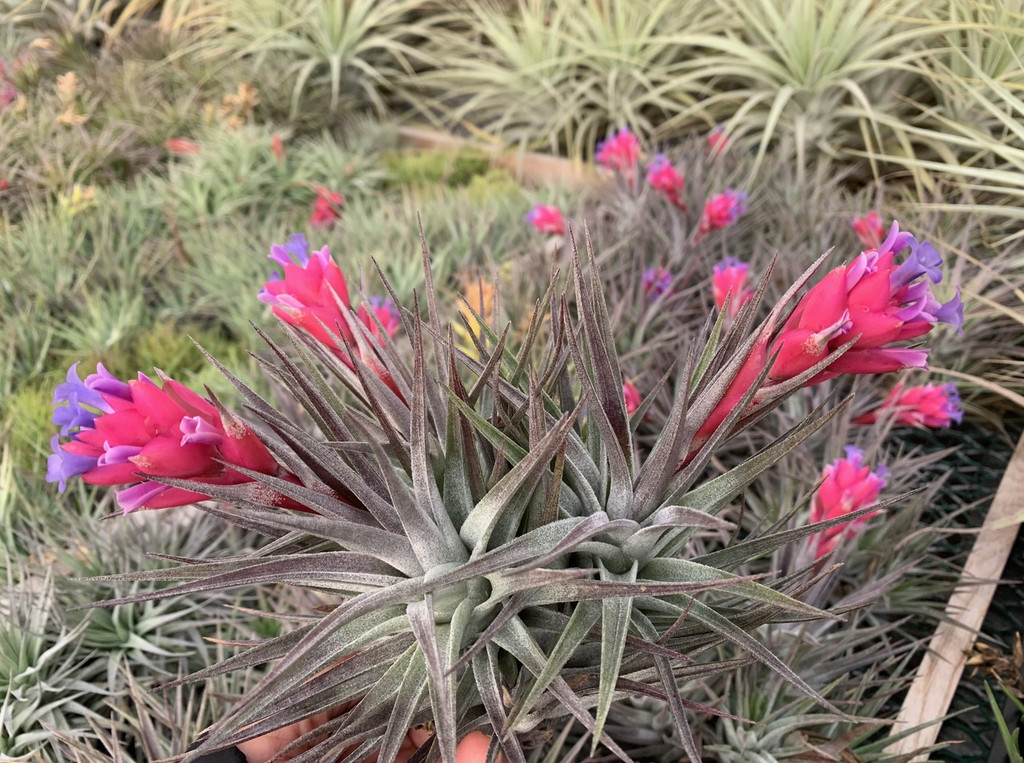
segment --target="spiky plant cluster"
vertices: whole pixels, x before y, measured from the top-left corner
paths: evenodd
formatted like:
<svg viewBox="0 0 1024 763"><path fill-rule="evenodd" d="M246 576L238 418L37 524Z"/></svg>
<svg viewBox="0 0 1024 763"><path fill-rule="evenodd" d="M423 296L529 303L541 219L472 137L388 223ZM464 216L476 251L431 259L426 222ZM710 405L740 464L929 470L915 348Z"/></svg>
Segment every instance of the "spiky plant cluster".
<svg viewBox="0 0 1024 763"><path fill-rule="evenodd" d="M857 715L856 720L842 720L824 711L753 662L733 672L720 690L711 693L732 716L724 715L707 724L703 750L721 762L771 763L782 760L805 761L849 758L861 761L886 761L894 763L905 758L883 751L892 740L885 736L884 706L910 684L912 643L896 635L894 625L871 626L854 614L839 629L822 623L769 626L764 633L765 642L836 705Z"/></svg>
<svg viewBox="0 0 1024 763"><path fill-rule="evenodd" d="M97 596L97 585L83 583L81 578L105 573L112 568L157 569L169 566L167 558L145 557L139 547L158 548L172 558L252 551L251 537L218 519L185 509L159 525L135 521L98 523L94 513L78 518L66 502L61 520L48 521L56 511L41 510L33 533L26 532L24 520L9 522L12 541L0 558L7 581L0 598L0 757L52 761L81 760L80 750L100 751L112 739L123 759L155 760L175 754L189 745L199 729L223 713L223 700L243 693L245 673L225 677L202 692L191 689L148 697L154 684L185 675L223 656L229 643L265 636L269 631L253 628L244 608L267 607L268 591L257 597L228 590L195 597L152 600L139 605L101 609L87 607ZM106 595L151 593L165 587L165 583L138 581L107 586ZM98 515L109 509L103 500L97 500ZM13 551L17 544L23 547L21 558Z"/></svg>
<svg viewBox="0 0 1024 763"><path fill-rule="evenodd" d="M290 348L264 335L273 357L265 366L295 401L280 411L221 366L252 414L248 423L169 379L120 383L102 368L83 385L71 369L63 394L79 395L61 417L82 415L80 431L51 458L51 480L79 473L92 482L144 481L117 493L123 506L157 508L212 497L202 510L273 538L261 551L214 560L179 558L180 567L110 576L107 582L178 581L178 585L105 600L104 607L267 583L315 591L322 603L292 627L190 677L193 681L273 662L266 676L205 735L201 750L225 747L329 710L334 718L294 744L301 760L395 759L409 728L429 723L434 733L420 746L425 759L454 761L456 742L474 729L491 735L491 754L522 762L543 755L552 737L582 727L577 747L631 761L629 751L607 731L612 709L627 697L646 696L667 708L666 738L690 761L701 759L690 725L693 713L720 715L728 711L693 699L690 687L752 660L830 713L843 714L753 632L763 624L839 618L799 599L828 573L819 562L777 577L746 573L745 565L794 541L863 516L869 509L801 528L765 524L730 543L696 542L736 528L718 514L763 473L829 422L836 411L820 408L744 462L709 479L705 471L722 442L846 356L861 352L848 340L797 361L779 358L794 330L782 317L814 270L807 271L754 332L755 298L726 331L722 317L662 381L675 401L661 436L650 448L638 447L634 434L648 407L627 414L609 314L590 250L584 262L574 250L567 285L555 274L517 353L480 318L462 323L476 339L476 353L462 351L442 324L425 256L427 319L416 304L400 312L401 326L412 345L411 364L376 310L351 309L347 287L325 249L310 256L301 236L271 253L285 268L285 281L268 283L262 296L286 322ZM138 414L149 416L149 445L117 444L138 430ZM97 463L88 444L105 431L104 454ZM183 415L179 432L162 428ZM727 645L741 656L718 655ZM88 413L80 402L108 412Z"/></svg>

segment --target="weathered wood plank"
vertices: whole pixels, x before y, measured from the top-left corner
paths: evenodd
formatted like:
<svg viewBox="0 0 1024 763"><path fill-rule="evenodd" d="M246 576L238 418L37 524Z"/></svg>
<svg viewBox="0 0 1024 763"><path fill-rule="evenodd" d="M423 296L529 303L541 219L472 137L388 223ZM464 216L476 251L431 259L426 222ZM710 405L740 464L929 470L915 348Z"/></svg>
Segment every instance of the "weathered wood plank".
<svg viewBox="0 0 1024 763"><path fill-rule="evenodd" d="M398 129L399 143L406 147L457 151L469 149L490 154L492 166L499 167L511 172L516 179L526 184L539 186L550 185L572 188L585 187L599 181L611 178L611 173L601 167L561 157L535 153L506 150L496 143L468 139L424 127L403 126Z"/></svg>
<svg viewBox="0 0 1024 763"><path fill-rule="evenodd" d="M892 734L940 718L947 713L964 668L967 656L978 634L1012 548L1024 510L1024 436L1015 450L962 572L960 584L947 605L946 614L950 621L944 621L938 626L907 695ZM935 744L941 724L934 723L890 745L888 752L896 754L908 754ZM914 761L926 761L926 756L920 755Z"/></svg>

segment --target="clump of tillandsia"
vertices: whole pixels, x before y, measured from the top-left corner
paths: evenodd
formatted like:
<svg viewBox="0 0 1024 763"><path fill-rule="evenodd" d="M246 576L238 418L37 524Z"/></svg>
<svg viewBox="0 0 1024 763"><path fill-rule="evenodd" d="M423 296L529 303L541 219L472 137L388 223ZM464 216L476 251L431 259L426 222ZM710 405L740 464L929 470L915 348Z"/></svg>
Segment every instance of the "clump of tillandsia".
<svg viewBox="0 0 1024 763"><path fill-rule="evenodd" d="M725 330L723 315L660 384L676 391L663 433L649 449L637 448L634 433L648 406L628 412L607 309L589 245L585 259L572 247L571 288L553 279L517 352L482 320L474 320L475 354L462 351L442 322L426 266L427 318L416 304L398 309L402 330L411 342L410 359L373 311L357 312L336 286L332 305L316 280L316 322L307 301L274 287L288 346L263 335L273 356L266 366L310 418L300 422L280 411L221 366L241 395L250 414L236 432L257 435L269 455L256 466L233 461L225 447L233 417L212 401L207 408L165 382L189 406L178 427L195 451L197 475L138 470L137 481L207 495L203 510L274 539L253 555L190 560L173 569L117 575L110 579L181 581L160 591L98 603L107 606L240 586L275 584L311 589L327 602L288 631L182 680L196 680L271 662L265 677L206 736L198 752L229 746L326 711L334 717L294 744L300 760L395 760L409 728L429 723L433 732L421 746L422 759L454 761L457 740L478 729L491 736L491 753L522 763L570 725L584 729L579 743L629 761L627 750L607 731L611 709L629 696L647 696L666 703L674 745L691 761L701 760L687 716L725 711L691 699L686 686L732 670L740 663L716 656L716 648L729 643L826 711L842 714L753 633L764 623L839 618L798 599L828 572L812 567L781 577L735 573L750 561L861 516L861 511L802 528L757 531L710 551L691 552L693 539L735 529L718 515L740 492L829 421L837 411L820 409L743 463L709 480L704 472L720 443L800 387L829 374L840 360L861 350L847 323L825 316L827 327L813 328L806 296L783 323L812 267L756 331L752 319L768 278ZM108 411L97 404L61 448L75 454L79 437L98 442ZM800 359L787 344L794 332L812 330L820 340ZM140 431L147 439L178 437L167 415L156 431ZM301 265L333 273L326 248ZM898 332L872 340L876 349L901 338ZM99 399L112 410L121 404L104 392ZM157 394L141 379L131 390ZM891 357L916 362L924 356L903 353ZM134 450L115 454L136 465ZM86 382L71 391L98 392Z"/></svg>

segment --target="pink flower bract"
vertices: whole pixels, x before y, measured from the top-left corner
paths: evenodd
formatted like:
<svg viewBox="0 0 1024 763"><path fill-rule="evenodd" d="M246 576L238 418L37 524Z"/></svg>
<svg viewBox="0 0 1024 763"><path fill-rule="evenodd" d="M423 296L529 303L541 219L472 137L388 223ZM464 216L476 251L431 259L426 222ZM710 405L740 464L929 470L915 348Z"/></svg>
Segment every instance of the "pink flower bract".
<svg viewBox="0 0 1024 763"><path fill-rule="evenodd" d="M326 227L331 225L340 218L340 210L345 201L345 197L342 194L319 186L309 222L310 227Z"/></svg>
<svg viewBox="0 0 1024 763"><path fill-rule="evenodd" d="M346 279L326 246L311 253L305 234L292 234L287 244L272 246L270 258L283 266L283 276L274 272L258 295L260 300L272 306L274 314L282 320L307 332L349 367L353 367L346 345L383 381L398 394L396 383L362 333L357 339L355 332L367 329L371 336L381 340L379 329L363 304L353 316ZM389 334L397 330L399 319L390 300L375 304L371 303L371 307Z"/></svg>
<svg viewBox="0 0 1024 763"><path fill-rule="evenodd" d="M164 148L171 153L180 155L189 154L198 154L202 151L197 144L185 138L178 137L169 139L164 142Z"/></svg>
<svg viewBox="0 0 1024 763"><path fill-rule="evenodd" d="M627 127L623 127L616 134L597 145L595 160L601 165L624 174L631 188L635 187L636 181L636 165L639 160L640 152L639 142L637 138Z"/></svg>
<svg viewBox="0 0 1024 763"><path fill-rule="evenodd" d="M937 302L929 286L942 280L941 257L930 243L918 241L894 224L888 236L877 249L864 251L849 264L832 270L800 300L773 346L779 353L770 373L772 379L790 378L804 371L847 342L856 338L852 347L811 382L820 381L842 373L884 373L910 367L926 367L927 351L891 346L895 343L917 338L931 331L937 322L947 322L962 331L963 308L958 292L946 303ZM895 255L909 248L909 253L902 264L896 265Z"/></svg>
<svg viewBox="0 0 1024 763"><path fill-rule="evenodd" d="M561 212L557 207L538 204L525 216L526 221L532 224L537 231L541 233L557 235L564 235L565 231L565 225L563 216Z"/></svg>
<svg viewBox="0 0 1024 763"><path fill-rule="evenodd" d="M647 165L647 183L674 205L682 209L686 206L681 196L685 183L685 177L672 164L665 155L659 154Z"/></svg>
<svg viewBox="0 0 1024 763"><path fill-rule="evenodd" d="M61 433L52 439L53 453L48 460L47 481L58 482L63 491L67 479L78 475L89 484L126 486L117 491L118 502L126 513L139 509L156 509L191 504L208 498L201 485L232 485L254 481L232 466L276 476L282 469L263 443L246 424L218 409L212 402L172 379L161 377L159 384L141 373L136 380L125 382L116 378L101 365L83 382L77 374L77 362L68 370L67 379L54 390L54 423L62 424ZM195 491L150 480L146 477L186 479L196 484Z"/></svg>
<svg viewBox="0 0 1024 763"><path fill-rule="evenodd" d="M712 231L730 226L747 210L747 197L745 193L730 188L706 201L697 233L702 236Z"/></svg>
<svg viewBox="0 0 1024 763"><path fill-rule="evenodd" d="M645 293L650 301L654 301L670 291L673 283L673 276L671 272L663 267L652 267L645 270L642 277L642 285Z"/></svg>
<svg viewBox="0 0 1024 763"><path fill-rule="evenodd" d="M877 249L886 236L886 229L877 212L872 210L862 217L854 217L850 226L866 249Z"/></svg>
<svg viewBox="0 0 1024 763"><path fill-rule="evenodd" d="M633 414L641 405L642 399L636 386L632 381L626 380L623 384L623 393L625 404L627 414Z"/></svg>
<svg viewBox="0 0 1024 763"><path fill-rule="evenodd" d="M717 155L722 153L725 149L729 141L728 135L726 134L722 125L718 125L707 135L707 142L709 150L712 155Z"/></svg>
<svg viewBox="0 0 1024 763"><path fill-rule="evenodd" d="M947 323L962 331L963 308L958 289L950 300L942 304L931 294L931 285L942 281L941 257L931 244L917 240L894 225L878 249L862 252L849 263L829 272L801 298L781 329L767 328L742 364L719 403L698 430L691 448L702 445L754 384L767 363L775 356L762 389L767 396L772 386L790 380L806 372L851 341L853 345L823 369L802 383L806 387L843 374L870 374L885 373L913 367L926 368L928 350L905 346L901 343L919 338L930 332L937 323ZM902 263L896 264L896 254L909 251ZM756 406L763 397L760 391L753 400Z"/></svg>
<svg viewBox="0 0 1024 763"><path fill-rule="evenodd" d="M727 296L729 301L728 314L729 318L735 318L742 306L752 298L754 291L746 286L749 269L748 264L730 257L723 260L713 267L713 296L717 307L720 311L725 307Z"/></svg>
<svg viewBox="0 0 1024 763"><path fill-rule="evenodd" d="M813 499L810 521L814 523L837 518L871 506L876 502L879 494L886 485L887 469L879 463L874 472L863 463L863 451L853 446L847 446L845 457L838 459L825 467L822 473L822 482ZM812 537L816 547L816 558L820 558L834 549L843 533L848 532L865 522L876 513L872 512L860 517L852 522L835 526Z"/></svg>
<svg viewBox="0 0 1024 763"><path fill-rule="evenodd" d="M960 423L963 415L960 398L954 383L950 382L943 385L929 384L913 386L905 386L901 383L896 384L885 399L877 409L856 418L853 423L864 425L872 423L888 415L892 416L894 424L922 428L948 428L954 423Z"/></svg>

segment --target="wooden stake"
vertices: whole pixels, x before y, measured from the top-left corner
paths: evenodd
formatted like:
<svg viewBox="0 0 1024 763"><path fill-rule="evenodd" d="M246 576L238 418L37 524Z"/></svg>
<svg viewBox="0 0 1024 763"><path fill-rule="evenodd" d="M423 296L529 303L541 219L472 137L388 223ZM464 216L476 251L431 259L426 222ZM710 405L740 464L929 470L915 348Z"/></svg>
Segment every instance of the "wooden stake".
<svg viewBox="0 0 1024 763"><path fill-rule="evenodd" d="M468 139L423 127L402 126L398 130L399 143L405 147L452 151L469 150L479 151L491 155L491 165L509 171L518 181L534 186L559 185L570 188L580 188L611 179L612 175L607 169L560 157L528 152L505 151L499 144Z"/></svg>
<svg viewBox="0 0 1024 763"><path fill-rule="evenodd" d="M962 572L959 585L947 605L945 614L949 619L938 626L906 697L893 733L941 718L947 713L964 668L967 656L979 632L1016 537L1018 526L1024 518L1024 436L1015 450ZM934 723L890 745L886 752L893 754L908 754L935 744L940 728L940 723ZM914 758L914 762L928 760L923 754Z"/></svg>

